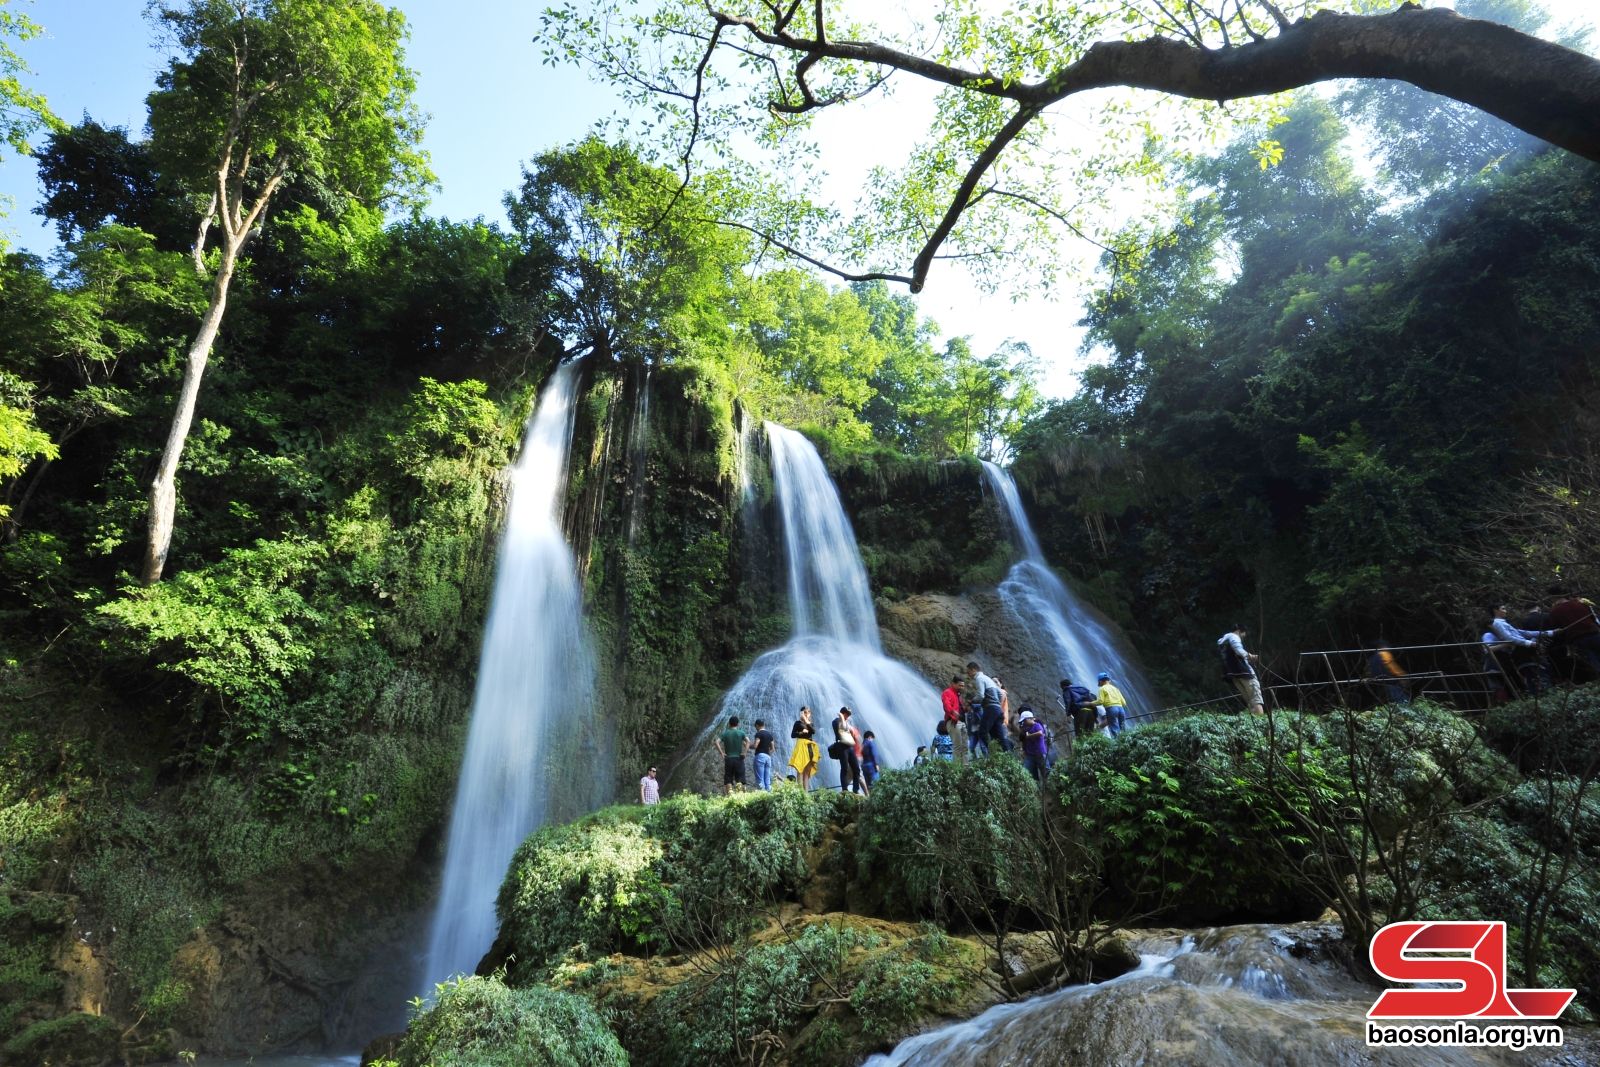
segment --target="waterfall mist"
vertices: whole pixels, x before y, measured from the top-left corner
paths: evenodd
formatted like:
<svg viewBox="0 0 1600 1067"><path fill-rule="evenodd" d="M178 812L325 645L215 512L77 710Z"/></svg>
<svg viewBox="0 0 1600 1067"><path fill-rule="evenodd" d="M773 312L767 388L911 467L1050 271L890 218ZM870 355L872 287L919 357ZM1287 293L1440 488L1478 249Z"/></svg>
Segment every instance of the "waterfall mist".
<svg viewBox="0 0 1600 1067"><path fill-rule="evenodd" d="M851 706L857 728L874 731L884 767L908 765L918 745L927 743L941 714L938 692L913 669L883 654L869 584L852 529L831 479L813 445L801 434L771 422L765 424L784 537L793 636L782 647L763 653L724 697L716 722L737 714L745 723L765 717L779 738L786 738L802 704L811 706L823 750L832 739L828 727L841 705ZM821 778L837 786L837 765L824 757Z"/></svg>
<svg viewBox="0 0 1600 1067"><path fill-rule="evenodd" d="M496 937L495 898L513 854L523 839L549 817L551 765L576 744L576 726L591 715L595 685L595 665L584 621L574 559L563 532L559 512L572 435L578 365L568 363L553 374L529 423L520 455L512 472L507 521L501 538L489 614L485 628L469 732L450 821L442 885L426 959L424 990L457 973L472 973ZM608 769L596 765L584 771L609 780Z"/></svg>
<svg viewBox="0 0 1600 1067"><path fill-rule="evenodd" d="M1014 549L1020 557L997 589L1003 604L1028 633L1038 635L1040 656L1052 659L1064 677L1095 690L1095 676L1102 671L1108 673L1129 702L1130 716L1157 710L1156 696L1139 667L1105 623L1075 596L1047 564L1022 504L1015 482L1007 471L988 461L983 461L984 473L999 502Z"/></svg>

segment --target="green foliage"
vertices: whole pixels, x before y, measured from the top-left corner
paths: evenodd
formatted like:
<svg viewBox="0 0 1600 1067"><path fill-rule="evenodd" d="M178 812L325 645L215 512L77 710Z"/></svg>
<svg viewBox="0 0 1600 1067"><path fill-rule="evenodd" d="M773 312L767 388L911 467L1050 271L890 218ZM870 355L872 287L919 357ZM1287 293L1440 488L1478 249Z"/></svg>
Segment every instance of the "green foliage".
<svg viewBox="0 0 1600 1067"><path fill-rule="evenodd" d="M857 881L893 912L941 920L951 914L950 894L967 888L996 902L1021 901L1027 894L1006 827L996 812L1015 812L1019 822L1040 819L1039 789L1017 759L1003 757L963 763L937 760L905 772L884 775L859 816L856 840ZM952 840L962 842L959 848L947 847Z"/></svg>
<svg viewBox="0 0 1600 1067"><path fill-rule="evenodd" d="M1525 158L1482 180L1460 170L1434 172L1451 191L1432 202L1389 203L1354 170L1344 127L1326 104L1308 97L1293 104L1273 134L1287 149L1282 163L1262 172L1246 137L1190 169L1198 190L1136 274L1107 258L1108 278L1089 307L1087 343L1110 358L1084 374L1085 392L1042 415L1018 435L1016 472L1046 552L1110 595L1112 612L1140 621L1133 637L1148 660L1171 671L1196 698L1215 696L1212 642L1243 608L1272 645L1289 649L1456 641L1466 635L1487 588L1564 579L1583 551L1559 530L1595 481L1583 431L1600 311L1595 236L1578 207L1600 195L1593 172L1555 154ZM1524 485L1503 507L1482 486Z"/></svg>
<svg viewBox="0 0 1600 1067"><path fill-rule="evenodd" d="M54 968L52 956L71 915L67 900L43 893L13 893L0 887L0 1042L12 1038L20 1028L17 1023L39 1009L52 1007L60 1000L61 974Z"/></svg>
<svg viewBox="0 0 1600 1067"><path fill-rule="evenodd" d="M0 138L13 152L24 155L30 152L30 137L41 128L59 129L64 125L50 110L43 96L25 86L21 78L31 72L21 55L12 47L11 42L24 42L42 34L44 29L25 15L15 10L5 10L10 0L0 5Z"/></svg>
<svg viewBox="0 0 1600 1067"><path fill-rule="evenodd" d="M783 788L716 799L679 793L650 808L609 808L571 824L538 830L523 843L514 858L497 903L514 982L523 982L548 973L562 958L591 959L617 951L639 952L671 946L726 942L745 930L763 905L797 895L810 873L805 857L844 802L831 793L805 794L797 789Z"/></svg>
<svg viewBox="0 0 1600 1067"><path fill-rule="evenodd" d="M119 1053L123 1029L112 1019L103 1015L75 1012L35 1023L5 1043L3 1047L6 1056L18 1063L61 1064L97 1064L109 1062Z"/></svg>
<svg viewBox="0 0 1600 1067"><path fill-rule="evenodd" d="M400 1067L625 1067L630 1061L604 1019L582 996L538 986L512 990L494 978L469 977L438 986L436 1002L413 1018L408 1033L393 1057Z"/></svg>
<svg viewBox="0 0 1600 1067"><path fill-rule="evenodd" d="M738 953L707 961L706 972L660 992L635 1018L622 1022L624 1038L636 1064L664 1067L743 1063L779 1035L791 1035L790 1055L816 1062L846 1063L903 1035L966 991L975 983L976 948L930 928L910 937L896 936L847 917L840 920L815 919L783 931L783 937L743 946Z"/></svg>
<svg viewBox="0 0 1600 1067"><path fill-rule="evenodd" d="M431 178L420 148L422 117L412 101L416 76L405 64L403 45L407 32L403 15L370 0L318 3L307 0L252 0L239 4L208 0L152 0L150 8L169 32L176 54L148 99L152 147L162 170L202 194L211 188L218 167L245 169L252 160L262 175L293 175L295 180L370 206Z"/></svg>

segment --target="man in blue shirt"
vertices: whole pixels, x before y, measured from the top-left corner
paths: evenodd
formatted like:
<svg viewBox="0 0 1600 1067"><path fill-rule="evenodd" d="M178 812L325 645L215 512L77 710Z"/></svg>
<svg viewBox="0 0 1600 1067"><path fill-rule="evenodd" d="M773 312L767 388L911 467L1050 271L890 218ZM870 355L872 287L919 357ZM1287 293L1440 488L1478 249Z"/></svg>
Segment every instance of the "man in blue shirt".
<svg viewBox="0 0 1600 1067"><path fill-rule="evenodd" d="M1548 672L1540 656L1538 640L1554 636L1554 630L1527 630L1516 627L1508 619L1509 610L1508 605L1502 604L1495 607L1489 633L1485 637L1493 636L1496 644L1511 646L1512 661L1519 676L1532 692L1541 692L1550 685Z"/></svg>

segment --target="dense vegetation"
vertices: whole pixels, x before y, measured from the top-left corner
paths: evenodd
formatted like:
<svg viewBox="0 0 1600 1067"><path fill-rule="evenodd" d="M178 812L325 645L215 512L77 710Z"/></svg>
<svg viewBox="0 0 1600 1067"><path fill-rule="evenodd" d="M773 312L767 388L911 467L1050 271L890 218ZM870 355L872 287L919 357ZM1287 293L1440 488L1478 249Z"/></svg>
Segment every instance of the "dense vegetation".
<svg viewBox="0 0 1600 1067"><path fill-rule="evenodd" d="M532 835L518 854L501 893L502 953L512 988L564 988L585 993L607 1011L634 1064L740 1063L766 1048L767 1062L849 1062L935 1016L1042 985L1111 975L1133 964L1113 936L1116 926L1311 918L1330 907L1344 919L1350 967L1360 970L1374 924L1407 918L1503 917L1509 922L1515 982L1579 987L1580 1012L1592 1012L1597 995L1595 802L1572 771L1593 762L1596 694L1584 688L1564 697L1509 705L1477 723L1427 704L1310 717L1247 718L1204 714L1163 722L1115 740L1093 738L1040 789L1013 757L930 765L886 773L867 800L829 792L805 795L793 788L723 799L675 796L656 808L620 807ZM981 966L1002 954L1039 963L1024 973Z"/></svg>
<svg viewBox="0 0 1600 1067"><path fill-rule="evenodd" d="M242 249L179 469L177 509L163 582L140 584L148 492L197 325L216 289L194 266L194 222L205 214L186 183L190 160L155 132L147 141L86 118L38 147L44 207L64 242L51 260L16 252L0 261L0 876L8 929L0 944L0 1040L50 1019L68 986L52 959L70 930L85 930L125 1051L200 1041L215 1049L263 1047L251 1024L212 1009L234 994L250 1002L280 980L270 960L340 945L310 969L266 1045L321 1045L380 1003L401 1004L411 979L392 965L387 989L368 986L373 951L404 952L427 900L466 719L507 463L536 389L559 357L588 354L568 510L607 671L596 721L620 765L666 761L747 658L787 629L761 546L743 543L737 517L740 427L764 416L802 422L848 449L872 440L941 457L989 446L1034 403L1027 361L1011 351L980 359L959 339L940 347L935 328L881 285L835 290L795 270L748 270L750 246L705 222L648 228L673 181L621 149L590 141L540 155L508 205L512 228L385 212L386 187L337 190L294 166ZM567 816L611 799L616 783L593 775L562 784ZM355 988L346 1020L323 1020L319 988ZM260 963L232 970L207 962L217 941ZM197 40L169 75L181 79L212 45ZM632 432L648 388L654 416ZM307 924L301 894L323 901Z"/></svg>
<svg viewBox="0 0 1600 1067"><path fill-rule="evenodd" d="M1187 168L1194 191L1177 228L1140 235L1148 250L1135 271L1111 257L1086 319L1089 347L1110 359L1088 368L1080 395L1053 405L1016 436L1017 470L1049 556L1065 561L1099 603L1118 614L1148 657L1171 673L1167 695L1215 695L1211 643L1234 622L1246 620L1286 676L1296 650L1476 640L1497 601L1525 606L1557 580L1592 589L1598 578L1584 534L1598 489L1591 445L1595 355L1600 349L1600 235L1592 223L1600 172L1559 153L1531 154L1525 142L1467 109L1448 110L1400 89L1374 102L1369 88L1337 100L1301 99L1273 134L1285 151L1280 164L1263 170L1248 138ZM1371 127L1385 168L1370 178L1359 172L1339 106L1357 118L1378 111L1386 123Z"/></svg>
<svg viewBox="0 0 1600 1067"><path fill-rule="evenodd" d="M196 225L215 216L202 176L227 93L176 90L216 69L215 20L240 8L174 2L184 47L158 77L148 138L92 121L60 126L10 75L20 69L0 39L0 134L13 146L49 127L36 156L59 252L0 257L0 1045L22 1063L77 1045L129 1057L354 1043L414 990L402 960L424 919L465 726L509 459L537 390L559 359L586 359L566 508L604 674L589 737L611 760L560 766L561 817L611 802L644 764L670 760L748 659L788 631L767 523L770 484L750 453L763 417L802 427L819 443L850 507L876 592L885 597L990 585L1009 560L984 520L974 456L1012 455L1048 553L1134 634L1174 695L1214 688L1209 641L1244 612L1274 645L1465 636L1483 602L1561 579L1596 580L1583 535L1600 516L1600 460L1587 442L1600 323L1597 173L1484 122L1385 87L1295 104L1263 169L1260 130L1188 168L1184 224L1127 234L1088 313L1092 349L1109 354L1078 397L1042 408L1031 353L1015 344L981 356L880 281L840 287L771 261L763 242L707 221L725 188L680 185L630 147L590 139L536 155L499 226L424 214L402 19L363 0L383 29L360 158L328 158L317 99L288 101L254 137L299 154L238 163L232 196L271 206L233 238L234 274L182 456L163 581L144 582L149 493L224 261ZM715 1062L748 1057L759 1034L805 1034L792 1048L843 1061L938 1013L970 1010L987 938L1046 929L1065 976L1091 973L1099 956L1077 933L1112 900L1180 922L1298 914L1329 904L1357 931L1377 913L1518 915L1520 974L1530 983L1578 982L1593 1009L1593 811L1588 698L1495 713L1478 734L1427 708L1267 735L1262 724L1199 718L1103 745L1041 797L1012 763L890 776L869 805L789 794L606 811L530 838L502 895L504 974L454 986L396 1054L401 1062L475 1062L513 1033L560 1061L618 1062L610 1024L638 1062ZM1348 891L1352 845L1330 796L1367 796L1390 853L1396 826L1426 826L1427 862L1401 846L1388 869ZM1374 129L1385 169L1368 179L1351 162L1346 120ZM243 4L304 34L328 4ZM695 961L668 975L639 962L671 950ZM570 985L616 1015L542 990ZM0 10L0 38L33 31ZM848 906L867 921L813 921ZM1396 792L1361 792L1380 771Z"/></svg>

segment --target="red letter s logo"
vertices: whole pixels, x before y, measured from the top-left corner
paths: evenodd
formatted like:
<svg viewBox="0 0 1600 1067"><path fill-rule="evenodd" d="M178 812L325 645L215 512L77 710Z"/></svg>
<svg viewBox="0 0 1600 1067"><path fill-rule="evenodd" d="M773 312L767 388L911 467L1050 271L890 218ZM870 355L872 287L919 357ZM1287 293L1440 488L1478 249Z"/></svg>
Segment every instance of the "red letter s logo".
<svg viewBox="0 0 1600 1067"><path fill-rule="evenodd" d="M1506 928L1504 922L1439 921L1394 923L1375 934L1368 953L1374 972L1391 981L1404 983L1453 982L1454 988L1386 990L1368 1012L1369 1018L1470 1018L1501 1019L1558 1017L1576 993L1569 990L1506 990L1505 982ZM1408 953L1463 953L1451 956L1412 956Z"/></svg>

